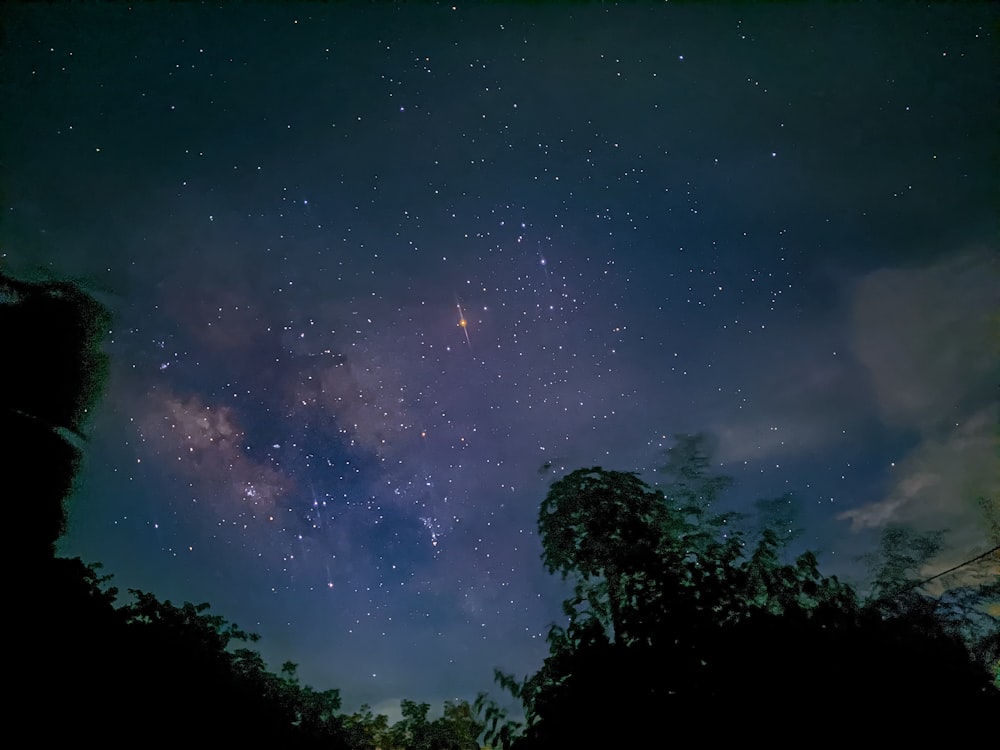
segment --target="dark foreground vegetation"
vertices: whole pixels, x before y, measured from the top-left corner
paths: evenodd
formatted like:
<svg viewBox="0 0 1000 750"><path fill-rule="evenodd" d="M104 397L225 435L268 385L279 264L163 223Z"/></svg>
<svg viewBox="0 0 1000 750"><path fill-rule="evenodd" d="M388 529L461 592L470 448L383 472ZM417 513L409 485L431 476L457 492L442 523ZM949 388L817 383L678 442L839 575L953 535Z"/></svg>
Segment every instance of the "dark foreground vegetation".
<svg viewBox="0 0 1000 750"><path fill-rule="evenodd" d="M402 720L393 725L367 709L343 715L337 690L318 691L299 683L291 662L274 674L248 645L257 639L202 605L175 605L135 590L123 601L97 567L55 556L55 543L65 528L65 506L79 460L84 418L99 396L108 363L98 347L109 320L101 306L70 284L27 284L0 275L0 335L5 364L0 369L0 416L7 518L19 539L8 548L13 591L7 608L10 687L7 734L35 746L57 741L104 746L221 746L419 749L605 747L666 746L694 730L700 743L762 735L780 745L879 737L890 739L987 738L1000 714L1000 630L985 605L1000 599L996 549L974 563L988 575L934 598L923 591L917 574L938 549L939 538L888 528L873 562L872 591L864 600L852 587L822 574L809 551L790 560L780 502L763 506L756 520L716 514L714 509L729 480L711 473L707 440L683 435L668 453L662 484L652 488L634 474L591 468L572 472L553 484L538 514L546 568L572 581L575 594L564 602L566 622L549 633L550 654L536 673L522 679L497 671L496 682L520 701L525 720L515 722L489 697L444 705L444 715L431 721L427 704L403 701ZM995 498L983 507L996 514Z"/></svg>

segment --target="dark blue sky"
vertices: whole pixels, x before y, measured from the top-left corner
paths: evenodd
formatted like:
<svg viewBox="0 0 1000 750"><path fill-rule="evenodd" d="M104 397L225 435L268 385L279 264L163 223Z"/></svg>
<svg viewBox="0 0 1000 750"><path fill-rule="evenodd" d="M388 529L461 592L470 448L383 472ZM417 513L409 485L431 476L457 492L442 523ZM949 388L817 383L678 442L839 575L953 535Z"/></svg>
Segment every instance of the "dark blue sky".
<svg viewBox="0 0 1000 750"><path fill-rule="evenodd" d="M675 433L706 431L717 442L715 464L738 479L727 504L749 511L755 498L795 491L802 543L817 549L827 570L858 576L855 559L885 522L953 529L943 566L984 548L975 497L998 496L997 431L997 10L987 4L887 7L823 4L764 6L443 5L38 5L5 5L0 87L3 206L0 263L16 276L78 279L116 313L107 341L113 376L98 410L62 553L102 561L118 583L177 601L210 601L214 611L264 636L259 646L274 667L289 658L316 688L340 687L348 709L366 701L381 709L405 696L435 702L492 688L492 667L528 674L540 666L548 623L558 618L562 587L542 570L534 522L549 483L566 471L589 465L642 472L651 482Z"/></svg>

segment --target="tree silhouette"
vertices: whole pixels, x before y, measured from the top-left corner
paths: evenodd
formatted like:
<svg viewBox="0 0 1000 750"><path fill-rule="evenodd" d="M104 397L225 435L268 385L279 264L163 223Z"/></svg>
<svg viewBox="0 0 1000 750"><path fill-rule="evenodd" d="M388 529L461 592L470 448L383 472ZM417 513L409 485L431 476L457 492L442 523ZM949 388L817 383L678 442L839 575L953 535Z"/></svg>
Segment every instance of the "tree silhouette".
<svg viewBox="0 0 1000 750"><path fill-rule="evenodd" d="M1000 675L1000 617L988 610L989 604L1000 601L1000 579L997 575L998 552L994 549L953 568L950 573L965 569L971 574L963 584L948 587L940 595L930 595L925 588L926 583L949 573L940 573L928 579L923 572L943 546L944 532L917 532L901 525L890 525L883 530L877 551L863 557L871 569L872 591L866 603L866 609L882 618L904 618L914 627L919 627L931 637L940 637L943 632L964 641L977 661L991 668L994 673Z"/></svg>
<svg viewBox="0 0 1000 750"><path fill-rule="evenodd" d="M553 484L540 508L539 529L543 543L543 561L549 572L559 572L564 578L572 574L578 581L578 597L586 600L607 619L612 636L627 637L626 610L630 605L629 596L640 584L634 579L650 568L659 544L660 532L665 523L666 506L662 494L651 490L634 474L593 468L575 471ZM597 582L587 586L594 578Z"/></svg>
<svg viewBox="0 0 1000 750"><path fill-rule="evenodd" d="M522 728L522 723L509 718L509 712L484 692L480 692L475 700L472 708L484 729L482 736L483 741L488 747L500 749L510 748L519 736ZM495 670L495 679L503 685L506 682L514 682L499 670ZM516 683L512 686L516 694L519 687Z"/></svg>
<svg viewBox="0 0 1000 750"><path fill-rule="evenodd" d="M64 500L68 497L80 459L85 420L104 387L109 360L99 347L111 317L104 307L73 284L65 282L34 283L19 281L0 273L0 352L5 366L0 367L0 433L6 437L0 463L5 485L21 493L16 502L7 503L8 521L18 528L23 540L23 551L33 560L53 557L55 540L65 531Z"/></svg>
<svg viewBox="0 0 1000 750"><path fill-rule="evenodd" d="M790 497L758 504L769 516L752 537L738 528L735 517L715 512L716 501L730 481L711 472L708 442L700 436L679 436L661 473L664 483L653 489L634 474L594 468L577 470L554 483L540 507L539 526L545 568L574 582L573 594L563 603L568 624L549 629L549 654L538 671L522 681L498 671L496 681L522 703L527 722L520 736L504 735L517 749L562 746L624 746L644 740L649 724L621 717L685 718L710 706L731 722L761 722L776 712L827 712L822 728L826 737L850 739L854 730L834 717L859 705L877 705L888 696L906 706L930 701L944 717L979 716L1000 707L1000 696L954 630L920 599L904 600L910 593L898 581L935 551L935 539L889 534L882 549L873 599L864 603L850 586L822 574L812 551L787 560ZM886 738L918 738L926 730L898 725L896 716L884 713L868 723ZM971 722L969 737L980 730Z"/></svg>
<svg viewBox="0 0 1000 750"><path fill-rule="evenodd" d="M132 591L133 602L116 608L117 592L95 566L54 556L54 544L65 528L65 506L80 459L85 421L103 386L108 362L99 345L111 317L101 305L73 284L59 282L31 283L0 275L0 343L4 364L0 369L0 423L5 449L0 456L5 485L21 495L9 497L7 512L24 542L17 559L27 574L13 576L11 601L16 607L9 620L14 672L20 680L13 692L10 728L19 745L27 732L39 744L62 741L107 743L142 742L152 731L158 743L271 742L283 747L347 747L337 714L340 699L336 691L317 692L298 684L291 664L281 678L267 671L258 653L232 644L257 638L207 611L208 604L175 606L144 592Z"/></svg>

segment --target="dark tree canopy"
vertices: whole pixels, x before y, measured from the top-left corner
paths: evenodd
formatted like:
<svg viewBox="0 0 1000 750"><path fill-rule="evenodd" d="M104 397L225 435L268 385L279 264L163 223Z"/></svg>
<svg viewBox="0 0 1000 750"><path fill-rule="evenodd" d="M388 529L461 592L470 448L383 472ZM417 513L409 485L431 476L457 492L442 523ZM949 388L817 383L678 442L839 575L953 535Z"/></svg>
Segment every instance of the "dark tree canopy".
<svg viewBox="0 0 1000 750"><path fill-rule="evenodd" d="M709 443L702 436L679 436L660 474L664 483L652 488L635 474L594 468L576 470L554 483L541 505L539 524L545 568L574 582L574 594L563 603L568 622L549 631L550 654L538 672L522 681L498 672L497 681L523 703L528 724L515 740L509 730L504 745L521 749L576 745L625 747L644 740L651 726L708 710L730 722L768 724L818 720L827 738L851 739L855 722L842 720L861 706L879 706L889 696L900 705L933 704L943 717L968 721L954 731L975 737L989 711L1000 708L1000 692L953 627L908 583L910 575L936 550L937 538L890 531L884 541L872 599L862 600L851 587L820 572L816 555L807 551L790 560L785 550L793 504L789 495L759 503L765 519L753 534L741 531L737 518L717 513L716 502L731 480L711 472ZM918 737L923 732L883 711L868 726L883 737Z"/></svg>
<svg viewBox="0 0 1000 750"><path fill-rule="evenodd" d="M11 520L24 536L26 551L33 559L52 556L55 542L65 529L64 501L69 494L80 459L85 420L104 387L109 362L99 347L111 317L105 308L75 285L67 282L28 283L0 274L0 356L5 364L0 369L0 433L6 437L0 463L5 485L24 494L15 502L8 503L7 510L16 512Z"/></svg>

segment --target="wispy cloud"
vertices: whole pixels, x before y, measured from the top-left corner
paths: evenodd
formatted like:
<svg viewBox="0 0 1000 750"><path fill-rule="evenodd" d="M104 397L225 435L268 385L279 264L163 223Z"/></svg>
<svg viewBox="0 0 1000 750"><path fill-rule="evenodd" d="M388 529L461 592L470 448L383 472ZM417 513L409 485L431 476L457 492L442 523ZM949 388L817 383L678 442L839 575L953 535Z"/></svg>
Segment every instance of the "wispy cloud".
<svg viewBox="0 0 1000 750"><path fill-rule="evenodd" d="M882 269L861 279L854 288L852 310L855 354L868 370L880 418L891 428L913 431L920 437L916 445L896 464L891 483L883 498L841 514L856 530L900 521L922 528L949 528L952 547L957 551L975 549L984 542L984 527L979 497L1000 503L1000 454L997 449L1000 412L996 398L1000 372L996 327L1000 305L1000 268L995 253L975 249L923 267Z"/></svg>

